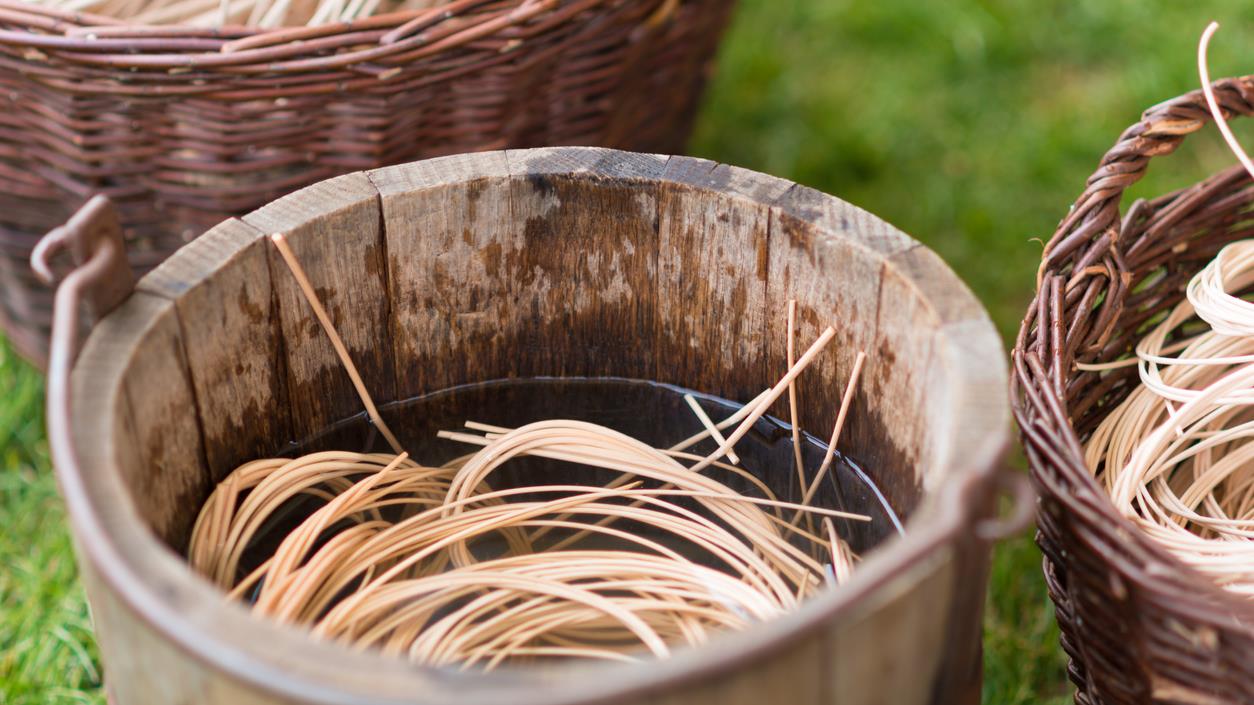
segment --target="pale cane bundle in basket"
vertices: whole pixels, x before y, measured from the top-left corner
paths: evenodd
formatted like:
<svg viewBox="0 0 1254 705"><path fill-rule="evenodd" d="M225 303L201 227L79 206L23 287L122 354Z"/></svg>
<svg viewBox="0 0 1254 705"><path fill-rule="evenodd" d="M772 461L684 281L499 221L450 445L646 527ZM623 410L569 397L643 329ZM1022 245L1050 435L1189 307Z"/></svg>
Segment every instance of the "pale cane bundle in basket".
<svg viewBox="0 0 1254 705"><path fill-rule="evenodd" d="M0 321L15 346L37 362L44 357L51 294L29 274L27 259L36 239L66 219L89 195L103 192L119 204L134 265L149 269L186 241L228 216L244 213L299 187L342 173L444 154L510 147L581 144L654 152L681 152L706 72L733 0L460 0L320 25L291 27L147 25L12 0L0 0L0 262Z"/></svg>
<svg viewBox="0 0 1254 705"><path fill-rule="evenodd" d="M1254 237L1254 185L1243 168L1237 165L1188 188L1121 208L1124 191L1141 178L1152 158L1173 152L1186 135L1202 129L1211 119L1202 91L1196 91L1149 109L1107 154L1044 251L1036 298L1027 313L1016 345L1011 397L1040 499L1038 541L1045 555L1044 569L1071 665L1069 674L1078 687L1077 703L1099 705L1158 703L1215 704L1254 703L1254 602L1226 591L1173 556L1121 515L1087 466L1082 445L1104 419L1140 382L1136 365L1094 370L1079 370L1076 363L1108 363L1128 357L1136 343L1185 297L1185 285L1229 242ZM1229 116L1254 116L1254 76L1215 82L1220 108Z"/></svg>

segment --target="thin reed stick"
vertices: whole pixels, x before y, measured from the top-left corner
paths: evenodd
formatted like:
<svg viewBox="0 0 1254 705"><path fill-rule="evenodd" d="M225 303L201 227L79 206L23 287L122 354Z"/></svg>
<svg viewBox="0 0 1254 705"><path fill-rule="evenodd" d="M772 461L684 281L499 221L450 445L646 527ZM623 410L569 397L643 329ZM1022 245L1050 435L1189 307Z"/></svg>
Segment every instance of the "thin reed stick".
<svg viewBox="0 0 1254 705"><path fill-rule="evenodd" d="M271 240L287 265L307 301L328 337L340 361L351 380L363 404L372 423L384 437L395 452L400 453L404 450L395 436L380 415L353 361L308 278L282 233L270 235Z"/></svg>
<svg viewBox="0 0 1254 705"><path fill-rule="evenodd" d="M715 423L713 422L691 394L684 394L684 400L704 427L712 439L721 446L727 445L727 441ZM739 464L740 460L733 448L729 447L727 451L726 456L732 464Z"/></svg>
<svg viewBox="0 0 1254 705"><path fill-rule="evenodd" d="M797 388L795 384L790 383L788 389L790 422L791 428L795 470L797 474L798 488L807 487L802 454L801 433L798 410ZM797 304L796 299L789 299L787 304L786 345L786 362L789 369L793 367L795 360L795 341L796 335L795 324Z"/></svg>
<svg viewBox="0 0 1254 705"><path fill-rule="evenodd" d="M808 505L813 498L823 478L827 473L833 459L846 418L848 414L866 356L864 352L859 352L855 360L848 384L842 397L842 401L828 446L823 460L811 483L803 496L802 504Z"/></svg>

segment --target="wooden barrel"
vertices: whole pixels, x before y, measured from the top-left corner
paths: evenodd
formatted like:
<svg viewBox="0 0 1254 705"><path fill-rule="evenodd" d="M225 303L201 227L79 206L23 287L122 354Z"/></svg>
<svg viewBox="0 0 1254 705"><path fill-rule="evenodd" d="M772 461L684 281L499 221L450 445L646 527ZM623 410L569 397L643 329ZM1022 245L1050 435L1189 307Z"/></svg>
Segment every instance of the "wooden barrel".
<svg viewBox="0 0 1254 705"><path fill-rule="evenodd" d="M320 183L212 229L141 280L128 297L125 283L99 284L117 247L98 203L56 235L87 263L61 287L49 390L49 428L105 665L107 687L117 704L419 703L488 705L790 703L977 703L980 683L980 626L990 542L1007 527L991 510L1007 483L999 462L1007 443L1006 371L1001 341L977 300L933 252L862 210L796 184L704 160L564 147L457 156L349 175ZM835 325L836 343L801 379L805 428L830 430L857 351L869 353L841 446L862 463L906 522L906 531L867 556L849 583L809 601L795 613L653 663L608 665L571 662L547 669L454 674L312 640L296 629L257 619L191 572L180 555L199 507L215 483L241 462L263 456L360 412L360 400L266 235L283 232L322 296L373 397L381 403L480 380L542 376L611 376L660 380L743 401L755 396L784 372L785 302L797 298L801 341ZM77 299L84 294L113 309L95 327L69 377Z"/></svg>

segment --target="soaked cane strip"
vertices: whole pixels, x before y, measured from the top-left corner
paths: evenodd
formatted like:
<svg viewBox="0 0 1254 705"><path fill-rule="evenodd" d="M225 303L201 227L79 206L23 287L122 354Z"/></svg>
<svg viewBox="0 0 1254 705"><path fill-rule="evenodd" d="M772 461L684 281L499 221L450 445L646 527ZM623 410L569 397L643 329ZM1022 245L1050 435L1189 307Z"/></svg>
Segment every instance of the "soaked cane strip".
<svg viewBox="0 0 1254 705"><path fill-rule="evenodd" d="M403 452L403 448L381 417L350 355L298 260L288 244L284 235L280 233L269 236L291 272L309 305L322 326L340 360L351 380L372 422L397 454Z"/></svg>
<svg viewBox="0 0 1254 705"><path fill-rule="evenodd" d="M817 491L824 476L825 477L832 462L848 412L851 406L853 395L856 390L858 382L866 357L865 352L859 352L855 360L851 375L842 398L841 404L829 443L823 460L810 485L806 490L801 503L808 506Z"/></svg>
<svg viewBox="0 0 1254 705"><path fill-rule="evenodd" d="M753 410L740 423L733 434L713 453L689 469L697 473L725 454L726 449L733 446L746 435L769 408L787 389L832 339L836 331L829 326L823 333L770 391L760 398Z"/></svg>
<svg viewBox="0 0 1254 705"><path fill-rule="evenodd" d="M801 430L798 411L798 401L797 386L794 381L788 388L789 412L789 421L791 428L792 445L798 492L806 486L806 481L804 463L802 452ZM786 321L786 360L788 368L793 367L795 356L796 322L797 299L789 299L787 304ZM806 520L806 528L812 532L815 527L807 515Z"/></svg>
<svg viewBox="0 0 1254 705"><path fill-rule="evenodd" d="M735 432L712 453L686 469L693 473L698 473L715 464L717 458L721 457L752 428L770 407L834 337L836 331L829 327L820 336L772 389L760 396L754 406L753 410L741 420ZM607 487L614 487L613 483ZM799 511L798 516L804 514Z"/></svg>
<svg viewBox="0 0 1254 705"><path fill-rule="evenodd" d="M721 431L739 423L755 409L757 404L771 393L771 389L767 389L726 419L716 424L715 428ZM706 429L691 436L671 446L668 450L675 451L682 451L703 440L711 435L710 429Z"/></svg>
<svg viewBox="0 0 1254 705"><path fill-rule="evenodd" d="M837 585L843 584L848 581L851 576L854 562L852 554L846 542L839 537L830 518L824 517L823 522L829 540L832 562L833 577Z"/></svg>
<svg viewBox="0 0 1254 705"><path fill-rule="evenodd" d="M712 439L721 446L725 445L727 441L719 429L695 399L692 394L684 394L684 400L704 427ZM729 447L726 456L732 464L739 464L740 460L733 448Z"/></svg>
<svg viewBox="0 0 1254 705"><path fill-rule="evenodd" d="M1218 22L1211 22L1204 31L1198 45L1198 70L1203 92L1213 118L1223 138L1234 155L1250 175L1254 179L1254 163L1237 140L1219 106L1209 74L1207 54L1210 40L1219 27Z"/></svg>
<svg viewBox="0 0 1254 705"><path fill-rule="evenodd" d="M796 385L790 383L788 388L789 408L795 467L798 481L797 485L798 489L806 487L806 481L802 454L801 433L798 411L798 402ZM789 299L787 306L787 322L786 359L789 370L794 365L796 332L795 325L797 303L796 299Z"/></svg>

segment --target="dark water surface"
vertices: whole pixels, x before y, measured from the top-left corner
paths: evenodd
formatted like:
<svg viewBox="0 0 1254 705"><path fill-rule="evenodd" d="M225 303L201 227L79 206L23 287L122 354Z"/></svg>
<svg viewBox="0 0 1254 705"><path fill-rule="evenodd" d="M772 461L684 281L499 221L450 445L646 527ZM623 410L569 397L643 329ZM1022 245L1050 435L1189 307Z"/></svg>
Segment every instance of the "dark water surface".
<svg viewBox="0 0 1254 705"><path fill-rule="evenodd" d="M480 447L437 438L438 430L463 430L467 420L512 428L538 421L561 418L593 422L616 430L663 449L693 435L703 428L682 397L691 392L715 423L735 413L743 404L669 385L646 381L615 378L536 378L495 381L452 388L380 407L380 413L410 455L419 463L433 466L476 451ZM817 506L869 515L871 522L834 519L837 530L856 553L863 554L902 528L898 516L855 461L838 452L813 502ZM790 425L767 415L736 446L741 466L770 486L780 499L799 502L802 492L797 486ZM494 488L552 484L603 485L616 477L618 473L540 458L516 458L503 466L489 479ZM391 451L363 414L337 424L319 436L285 449L284 456L323 450ZM826 442L804 433L802 453L808 479L813 477L826 451ZM704 471L737 491L756 496L761 492L732 473L714 467ZM707 438L687 450L704 456L717 446Z"/></svg>

